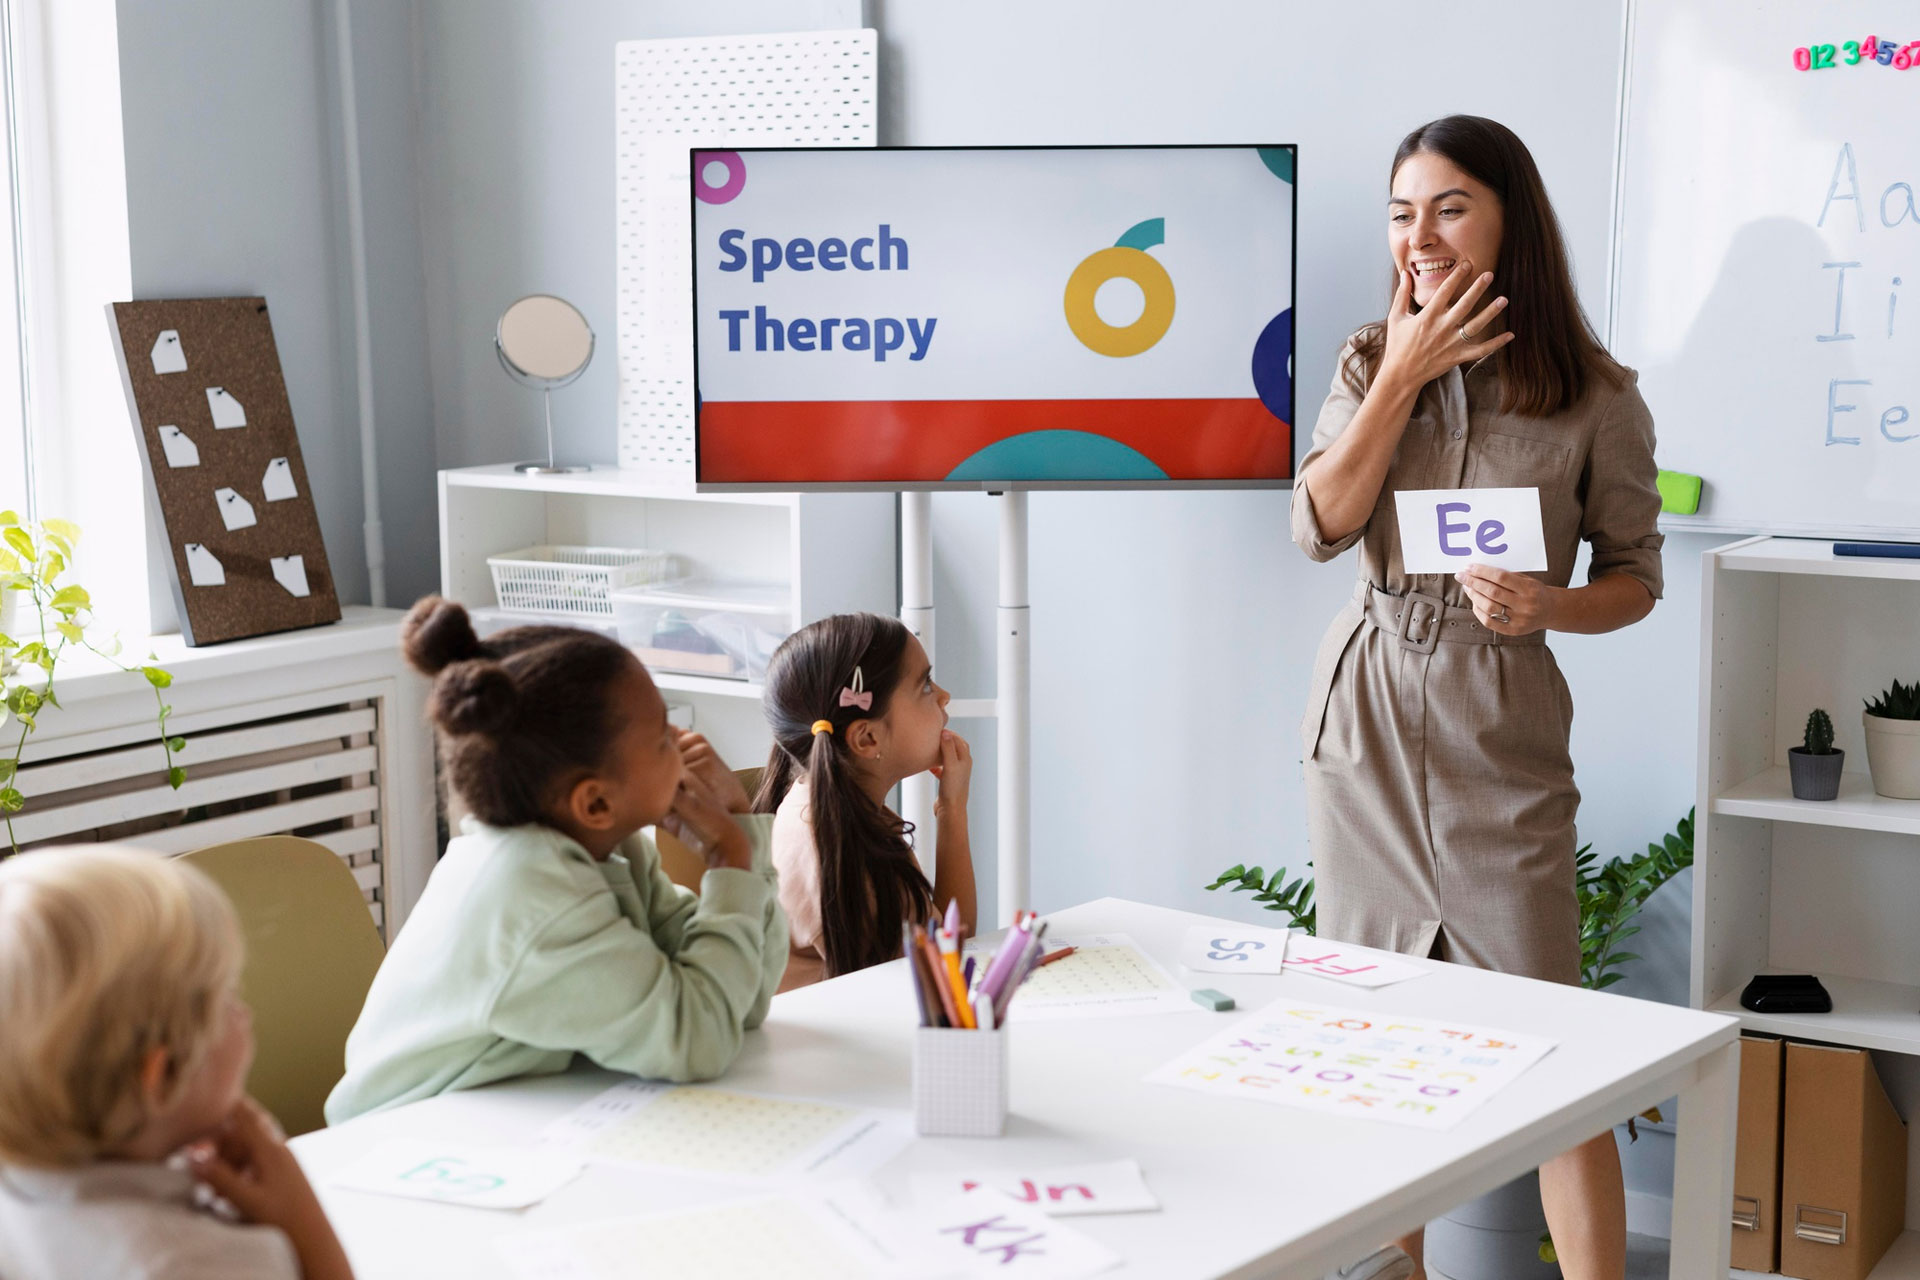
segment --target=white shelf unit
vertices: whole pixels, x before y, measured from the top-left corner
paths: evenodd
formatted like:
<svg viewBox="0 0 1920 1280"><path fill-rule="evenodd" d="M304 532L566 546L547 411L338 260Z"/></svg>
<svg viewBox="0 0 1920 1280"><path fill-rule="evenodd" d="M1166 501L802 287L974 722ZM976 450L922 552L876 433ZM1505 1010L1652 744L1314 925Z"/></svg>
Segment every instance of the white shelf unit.
<svg viewBox="0 0 1920 1280"><path fill-rule="evenodd" d="M1906 1230L1895 1242L1868 1276L1866 1280L1913 1280L1920 1275L1920 1230ZM1731 1280L1780 1280L1779 1273L1765 1273L1733 1268L1729 1274Z"/></svg>
<svg viewBox="0 0 1920 1280"><path fill-rule="evenodd" d="M1692 1003L1738 1017L1750 1031L1875 1050L1877 1067L1910 1131L1908 1230L1872 1274L1873 1280L1920 1280L1920 928L1920 803L1877 796L1871 787L1861 716L1864 699L1920 673L1920 560L1835 557L1829 541L1758 536L1708 551L1703 570L1696 875L1693 912ZM1846 766L1837 801L1796 801L1788 783L1786 750L1801 743L1807 713L1817 707L1829 710ZM1755 973L1810 972L1818 975L1835 1002L1829 1014L1757 1014L1740 1007L1739 994Z"/></svg>
<svg viewBox="0 0 1920 1280"><path fill-rule="evenodd" d="M530 476L501 464L440 472L441 593L475 611L477 621L499 625L536 621L569 622L564 615L538 618L498 611L487 556L537 544L628 547L670 551L685 558L696 576L722 582L785 586L791 594L792 616L782 620L787 630L840 611L897 612L895 500L893 494L707 493L661 484L654 475L606 466L577 474ZM654 678L670 701L691 707L694 724L735 768L763 764L771 743L759 707L764 688L754 681L657 671Z"/></svg>

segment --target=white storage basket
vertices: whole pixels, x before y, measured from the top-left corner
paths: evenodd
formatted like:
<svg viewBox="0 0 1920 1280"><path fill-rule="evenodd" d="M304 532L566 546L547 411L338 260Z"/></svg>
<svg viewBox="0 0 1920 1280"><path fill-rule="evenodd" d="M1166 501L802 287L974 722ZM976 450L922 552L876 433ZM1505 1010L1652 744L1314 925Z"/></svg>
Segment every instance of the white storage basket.
<svg viewBox="0 0 1920 1280"><path fill-rule="evenodd" d="M662 551L555 545L539 545L487 557L500 609L516 614L562 614L611 619L614 611L610 595L612 589L663 584L685 576L678 556Z"/></svg>

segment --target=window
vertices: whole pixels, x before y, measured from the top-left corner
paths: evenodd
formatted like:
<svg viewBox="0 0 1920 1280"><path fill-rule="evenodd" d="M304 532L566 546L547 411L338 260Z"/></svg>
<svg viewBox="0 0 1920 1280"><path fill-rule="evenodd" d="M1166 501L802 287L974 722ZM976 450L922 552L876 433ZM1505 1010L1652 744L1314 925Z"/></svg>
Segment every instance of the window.
<svg viewBox="0 0 1920 1280"><path fill-rule="evenodd" d="M19 142L22 114L18 79L14 69L18 61L18 14L14 0L0 0L0 178L0 291L0 509L16 511L24 518L33 518L35 511L32 433L28 430L30 381L25 372L30 366L24 343L31 329L25 320L25 242L22 235L23 184Z"/></svg>

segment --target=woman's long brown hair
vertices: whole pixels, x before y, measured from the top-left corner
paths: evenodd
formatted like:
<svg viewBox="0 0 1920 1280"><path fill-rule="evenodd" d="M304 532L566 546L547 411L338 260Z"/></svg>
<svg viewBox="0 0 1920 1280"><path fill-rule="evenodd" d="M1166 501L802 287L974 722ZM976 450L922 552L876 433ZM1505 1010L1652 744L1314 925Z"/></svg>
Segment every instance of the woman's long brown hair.
<svg viewBox="0 0 1920 1280"><path fill-rule="evenodd" d="M898 620L868 613L828 616L794 633L776 651L768 667L764 708L775 741L753 806L756 812L774 813L796 780L806 780L813 838L819 856L822 922L819 946L829 977L898 958L902 919L925 920L933 910L933 890L915 859L909 840L912 826L868 796L861 786L843 735L855 719L881 719L901 678L909 631ZM842 705L838 694L851 683L856 666L873 698L870 708ZM830 721L833 731L812 732L815 721Z"/></svg>
<svg viewBox="0 0 1920 1280"><path fill-rule="evenodd" d="M1561 229L1532 156L1522 141L1509 128L1485 117L1453 115L1420 126L1404 138L1394 156L1389 183L1407 159L1417 154L1439 155L1491 190L1503 204L1503 236L1493 281L1484 298L1505 296L1510 300L1504 315L1515 339L1493 357L1501 363L1504 412L1539 418L1569 410L1580 402L1593 376L1618 384L1626 373L1604 348L1578 302ZM1369 387L1384 355L1385 323L1375 323L1357 332L1347 370L1361 388Z"/></svg>

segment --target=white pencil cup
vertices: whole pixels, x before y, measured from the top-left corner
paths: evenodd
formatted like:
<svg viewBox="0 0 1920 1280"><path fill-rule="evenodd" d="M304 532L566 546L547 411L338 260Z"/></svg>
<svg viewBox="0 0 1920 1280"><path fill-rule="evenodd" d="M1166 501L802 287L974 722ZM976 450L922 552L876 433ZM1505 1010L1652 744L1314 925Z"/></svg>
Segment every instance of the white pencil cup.
<svg viewBox="0 0 1920 1280"><path fill-rule="evenodd" d="M1008 1111L1008 1058L1007 1031L1003 1028L992 1031L923 1027L915 1030L913 1057L913 1084L916 1132L923 1136L1001 1136Z"/></svg>

